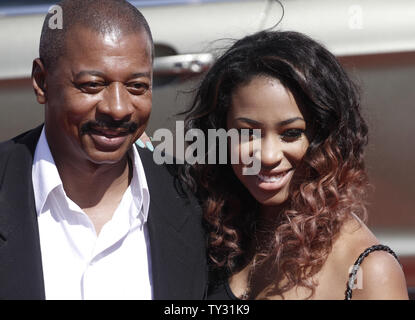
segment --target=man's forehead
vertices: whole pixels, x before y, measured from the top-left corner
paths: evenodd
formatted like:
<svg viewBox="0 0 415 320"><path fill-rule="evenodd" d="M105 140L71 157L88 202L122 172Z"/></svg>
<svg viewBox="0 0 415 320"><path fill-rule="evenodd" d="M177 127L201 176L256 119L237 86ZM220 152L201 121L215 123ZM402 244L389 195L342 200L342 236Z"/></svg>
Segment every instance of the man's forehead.
<svg viewBox="0 0 415 320"><path fill-rule="evenodd" d="M94 41L90 41L95 39L102 43L111 45L118 42L129 41L135 42L142 47L144 44L150 46L151 42L149 37L147 33L143 28L132 31L128 29L127 30L121 27L116 25L112 25L111 27L103 28L98 31L83 25L76 25L68 32L65 43L70 44L77 41L75 40L87 40L87 44L94 45Z"/></svg>
<svg viewBox="0 0 415 320"><path fill-rule="evenodd" d="M133 33L122 34L118 37L112 33L102 34L84 27L79 27L76 32L67 37L64 50L56 65L52 68L56 71L70 72L73 77L84 71L94 71L106 74L109 72L113 73L117 71L131 75L137 73L148 74L152 74L152 59L151 44L145 32L141 31Z"/></svg>
<svg viewBox="0 0 415 320"><path fill-rule="evenodd" d="M130 59L141 59L144 57L151 57L152 52L151 43L145 31L139 31L132 33L126 33L119 30L108 30L104 33L96 32L93 30L83 27L79 27L66 38L65 45L64 55L73 56L77 58L90 58L94 59L102 57L109 54Z"/></svg>

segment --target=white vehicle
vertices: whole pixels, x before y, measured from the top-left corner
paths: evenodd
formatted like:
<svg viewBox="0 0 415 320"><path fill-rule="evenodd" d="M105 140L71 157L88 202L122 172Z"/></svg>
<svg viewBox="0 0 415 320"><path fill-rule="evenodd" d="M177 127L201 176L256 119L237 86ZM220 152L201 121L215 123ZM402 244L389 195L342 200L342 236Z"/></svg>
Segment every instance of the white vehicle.
<svg viewBox="0 0 415 320"><path fill-rule="evenodd" d="M154 67L155 83L152 114L147 132L150 136L155 129L165 127L174 129L175 114L186 109L191 96L189 92L196 87L201 74L208 69L218 53L231 44L230 40L274 26L281 19L276 29L300 31L321 42L338 57L362 89L363 109L370 128L369 145L367 151L367 166L375 191L371 199L369 224L383 243L391 246L399 255L404 266L409 286L415 287L415 190L413 183L415 176L415 127L414 123L415 116L415 0L280 0L285 10L276 0L139 0L130 2L137 6L148 20L154 37L156 58ZM40 34L44 16L55 1L41 0L0 1L0 141L8 139L43 122L43 106L37 104L30 81L32 60L37 57Z"/></svg>

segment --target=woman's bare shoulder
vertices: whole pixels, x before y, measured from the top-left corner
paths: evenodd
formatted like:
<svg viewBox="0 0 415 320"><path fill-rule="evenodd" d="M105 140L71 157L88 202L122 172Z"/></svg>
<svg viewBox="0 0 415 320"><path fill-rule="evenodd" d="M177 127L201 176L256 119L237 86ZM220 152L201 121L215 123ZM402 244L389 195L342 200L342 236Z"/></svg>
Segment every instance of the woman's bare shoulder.
<svg viewBox="0 0 415 320"><path fill-rule="evenodd" d="M356 254L358 255L362 252L367 248L373 245L379 244L379 242L375 235L371 232L369 228L357 217L353 215L352 217L345 221L333 243L332 254L336 255L340 258L347 259L355 257L357 258Z"/></svg>
<svg viewBox="0 0 415 320"><path fill-rule="evenodd" d="M365 258L360 266L361 270L362 282L361 288L354 290L353 295L353 299L386 299L390 300L395 299L408 299L407 287L404 275L401 267L398 261L390 254L384 251L375 251Z"/></svg>
<svg viewBox="0 0 415 320"><path fill-rule="evenodd" d="M353 291L353 299L408 299L405 278L401 267L399 263L392 254L385 251L373 251L363 259L358 272L358 277L356 281L356 287ZM378 240L365 224L355 216L343 224L340 232L333 245L330 260L332 267L341 266L350 268L361 254L368 248L379 244Z"/></svg>

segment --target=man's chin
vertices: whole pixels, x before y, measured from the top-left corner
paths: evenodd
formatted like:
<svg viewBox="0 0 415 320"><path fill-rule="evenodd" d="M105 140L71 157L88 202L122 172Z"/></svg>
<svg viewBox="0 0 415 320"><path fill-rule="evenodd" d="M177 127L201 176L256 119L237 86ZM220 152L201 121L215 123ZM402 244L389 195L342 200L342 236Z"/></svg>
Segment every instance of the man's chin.
<svg viewBox="0 0 415 320"><path fill-rule="evenodd" d="M113 151L104 151L96 149L92 150L88 150L87 153L89 160L93 163L97 165L102 165L115 164L123 160L128 152L129 148L123 147Z"/></svg>

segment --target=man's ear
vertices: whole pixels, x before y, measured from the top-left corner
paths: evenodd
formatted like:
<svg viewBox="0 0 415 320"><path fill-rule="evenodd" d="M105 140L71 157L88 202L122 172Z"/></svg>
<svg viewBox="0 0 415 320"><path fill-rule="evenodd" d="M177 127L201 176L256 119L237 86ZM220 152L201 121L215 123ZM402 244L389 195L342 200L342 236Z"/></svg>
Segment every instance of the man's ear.
<svg viewBox="0 0 415 320"><path fill-rule="evenodd" d="M47 100L47 96L46 94L47 90L46 85L46 70L43 63L42 62L39 58L37 58L33 61L32 72L32 83L34 90L38 103L43 104L45 104Z"/></svg>

